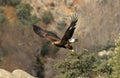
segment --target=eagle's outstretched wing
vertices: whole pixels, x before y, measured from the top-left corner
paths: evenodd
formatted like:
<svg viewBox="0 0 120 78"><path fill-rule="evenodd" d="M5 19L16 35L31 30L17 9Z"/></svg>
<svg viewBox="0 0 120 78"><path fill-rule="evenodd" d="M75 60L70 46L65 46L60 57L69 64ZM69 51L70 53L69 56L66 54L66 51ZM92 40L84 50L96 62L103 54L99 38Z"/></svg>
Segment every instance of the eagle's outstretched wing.
<svg viewBox="0 0 120 78"><path fill-rule="evenodd" d="M61 40L61 44L64 45L68 42L69 38L70 40L74 32L76 24L78 20L78 16L76 14L71 17L71 21L70 25L66 31L62 39Z"/></svg>
<svg viewBox="0 0 120 78"><path fill-rule="evenodd" d="M47 40L52 42L60 40L60 38L55 34L49 31L45 30L44 30L36 25L33 25L33 29L35 33L41 37L48 39Z"/></svg>

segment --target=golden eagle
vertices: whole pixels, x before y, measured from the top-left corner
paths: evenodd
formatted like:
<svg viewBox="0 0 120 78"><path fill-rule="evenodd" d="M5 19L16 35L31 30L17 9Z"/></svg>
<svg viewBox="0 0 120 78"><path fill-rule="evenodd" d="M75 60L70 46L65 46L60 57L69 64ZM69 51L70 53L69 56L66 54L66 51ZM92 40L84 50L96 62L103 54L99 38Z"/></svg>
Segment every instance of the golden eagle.
<svg viewBox="0 0 120 78"><path fill-rule="evenodd" d="M76 24L78 20L78 16L75 15L70 18L72 19L70 25L66 31L63 37L61 38L58 37L55 33L45 30L40 27L36 26L38 25L33 25L33 29L35 33L39 35L39 36L48 39L46 40L53 42L51 43L57 46L57 47L66 48L72 50L73 48L71 45L71 41L70 40L74 32ZM77 40L78 39L73 39L72 42Z"/></svg>

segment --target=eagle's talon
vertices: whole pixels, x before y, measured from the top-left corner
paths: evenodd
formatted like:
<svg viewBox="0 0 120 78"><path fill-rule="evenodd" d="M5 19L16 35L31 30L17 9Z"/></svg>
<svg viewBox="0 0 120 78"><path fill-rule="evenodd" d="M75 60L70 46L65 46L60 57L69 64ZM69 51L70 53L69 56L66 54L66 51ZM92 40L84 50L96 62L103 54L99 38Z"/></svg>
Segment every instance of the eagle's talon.
<svg viewBox="0 0 120 78"><path fill-rule="evenodd" d="M71 52L75 52L72 48Z"/></svg>

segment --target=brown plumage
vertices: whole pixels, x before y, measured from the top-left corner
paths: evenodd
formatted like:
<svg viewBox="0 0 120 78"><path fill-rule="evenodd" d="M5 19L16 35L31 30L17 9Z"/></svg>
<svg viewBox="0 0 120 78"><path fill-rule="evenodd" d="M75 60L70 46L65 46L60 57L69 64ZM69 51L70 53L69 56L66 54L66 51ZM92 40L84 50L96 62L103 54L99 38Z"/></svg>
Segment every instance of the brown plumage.
<svg viewBox="0 0 120 78"><path fill-rule="evenodd" d="M72 50L73 48L70 43L69 40L69 38L70 40L74 32L76 24L78 20L78 18L75 14L74 16L72 16L71 20L72 18L72 20L69 27L68 28L65 33L63 37L62 38L61 40L57 35L52 32L45 30L40 27L36 26L38 25L33 25L33 29L35 33L39 35L39 36L47 39L48 41L52 42L52 44L56 45L58 47L66 48Z"/></svg>

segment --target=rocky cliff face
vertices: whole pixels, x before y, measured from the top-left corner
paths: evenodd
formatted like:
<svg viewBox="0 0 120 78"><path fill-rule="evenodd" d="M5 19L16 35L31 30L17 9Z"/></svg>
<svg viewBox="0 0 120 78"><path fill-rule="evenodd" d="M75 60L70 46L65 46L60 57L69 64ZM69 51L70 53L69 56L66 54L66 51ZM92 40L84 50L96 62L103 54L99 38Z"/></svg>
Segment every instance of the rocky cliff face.
<svg viewBox="0 0 120 78"><path fill-rule="evenodd" d="M24 28L18 27L22 25L20 25L14 26L16 25L8 25L4 26L1 26L1 31L2 29L1 35L1 39L0 37L1 43L0 45L1 53L3 53L2 57L1 55L1 59L0 68L8 69L6 70L13 71L15 69L24 69L30 73L30 72L34 74L34 64L35 56L37 53L37 49L40 47L40 46L39 45L41 43L38 38L34 38L35 36L32 30L32 28L25 28L25 30L24 32ZM39 46L39 47L37 47L37 46ZM37 45L36 44L37 42ZM33 48L35 49L32 49Z"/></svg>
<svg viewBox="0 0 120 78"><path fill-rule="evenodd" d="M87 2L81 7L80 8L78 13L80 14L80 19L78 24L78 28L76 32L77 34L80 38L81 42L79 46L84 47L91 48L95 49L94 48L99 50L100 46L102 49L102 47L111 46L109 45L114 45L114 41L118 36L120 29L120 22L119 24L120 20L120 10L117 9L120 7L120 0L114 0L116 1L108 0L89 0L89 2Z"/></svg>
<svg viewBox="0 0 120 78"><path fill-rule="evenodd" d="M93 48L93 49L97 47L100 48L104 47L108 45L114 45L114 41L117 37L120 29L120 10L119 11L120 4L120 0L114 0L116 1L110 0L50 0L46 1L42 0L33 0L29 1L26 1L26 3L30 3L34 8L33 13L40 17L42 12L45 10L50 10L54 16L55 22L51 24L52 27L49 29L56 30L56 29L57 28L53 29L53 26L55 27L58 22L62 20L66 21L68 25L70 21L69 18L70 14L72 14L76 12L79 16L79 21L77 25L77 29L76 32L75 37L79 38L80 41L81 42L76 44L82 48ZM58 29L57 31L59 31Z"/></svg>

